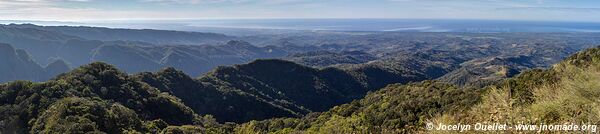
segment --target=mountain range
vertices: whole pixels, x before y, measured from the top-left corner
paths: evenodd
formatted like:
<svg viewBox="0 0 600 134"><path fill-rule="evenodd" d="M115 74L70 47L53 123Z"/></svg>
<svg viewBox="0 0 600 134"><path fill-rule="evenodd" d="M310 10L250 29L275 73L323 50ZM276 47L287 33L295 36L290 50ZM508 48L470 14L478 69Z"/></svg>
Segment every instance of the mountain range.
<svg viewBox="0 0 600 134"><path fill-rule="evenodd" d="M234 132L241 133L431 133L441 132L425 128L426 124L432 124L435 129L440 124L494 122L505 122L509 125L516 125L513 123L540 123L549 124L573 121L579 121L598 122L598 105L592 104L598 102L597 85L600 79L597 75L600 61L600 48L592 48L573 55L561 62L548 69L539 69L529 70L519 74L512 78L505 79L497 85L493 84L482 88L466 87L459 87L439 81L425 81L406 84L393 84L367 95L362 99L335 107L326 112L310 114L301 118L279 118L261 121L250 121L234 128ZM505 132L513 133L524 132L514 129L510 129ZM471 129L465 132L478 132Z"/></svg>
<svg viewBox="0 0 600 134"><path fill-rule="evenodd" d="M560 106L596 104L596 83L600 80L595 76L598 66L600 48L594 48L600 33L455 33L355 32L294 32L289 34L234 36L220 34L142 29L117 29L90 27L19 25L0 25L0 83L0 119L0 133L274 133L428 133L422 127L427 123L440 123L492 121L520 122L511 115L530 118L529 123L550 123L563 122L571 118L588 121L597 121L596 105L585 107L567 107L576 111L563 110ZM509 114L486 113L495 110Z"/></svg>
<svg viewBox="0 0 600 134"><path fill-rule="evenodd" d="M240 133L291 132L341 133L354 132L397 133L423 131L424 120L434 121L447 115L473 116L473 118L457 118L461 119L487 119L486 113L462 115L464 111L477 113L478 107L488 108L490 99L499 93L509 93L510 104L517 108L535 108L539 105L545 105L550 101L562 101L549 98L538 98L536 89L545 89L544 85L549 85L565 82L582 82L588 85L599 81L588 73L598 67L598 63L600 48L594 48L576 54L546 70L534 70L521 73L514 78L506 79L499 85L490 85L484 88L468 87L459 87L436 81L416 82L427 78L410 80L405 76L385 77L360 74L361 70L366 71L365 67L359 67L339 69L333 68L316 69L281 60L257 60L247 64L216 68L205 76L194 79L170 67L156 73L126 74L112 66L105 63L94 63L80 67L58 76L52 80L41 83L18 81L0 85L0 107L3 133L50 133L83 132L127 133L135 132L164 133L176 132L197 133ZM563 92L591 92L593 85L573 86L558 84L556 90ZM559 122L563 117L554 118L544 115L556 112L565 112L564 117L575 111L561 111L539 111L540 119L545 122ZM395 81L389 83L409 83L399 84L370 83L372 78L406 81ZM595 113L578 113L585 118L596 115ZM243 124L218 123L235 120ZM588 98L592 96L575 94L573 97ZM252 119L269 119L262 121L247 121ZM295 118L273 118L275 117L297 117ZM562 102L568 104L576 102ZM354 76L367 76L362 78ZM201 116L208 114L214 116Z"/></svg>
<svg viewBox="0 0 600 134"><path fill-rule="evenodd" d="M41 81L47 80L61 73L67 72L71 69L65 62L61 60L57 60L51 63L46 66L41 66L31 59L31 56L25 51L21 49L14 49L11 45L7 44L0 43L0 59L3 63L0 66L0 81L20 80L24 80Z"/></svg>
<svg viewBox="0 0 600 134"><path fill-rule="evenodd" d="M257 59L271 58L282 59L313 67L320 68L345 64L352 65L413 55L418 53L458 58L459 62L452 64L458 67L460 63L479 58L495 58L528 56L537 62L529 68L546 67L557 62L576 51L591 47L599 41L592 40L600 35L592 33L489 33L485 34L463 33L414 33L392 32L375 33L329 32L295 32L287 34L264 35L233 36L211 33L189 32L142 29L114 29L98 27L72 26L40 26L28 24L11 24L9 25L0 25L0 42L12 45L15 49L19 49L29 53L31 60L42 66L61 60L65 62L69 68L74 68L97 61L105 62L114 65L130 74L148 71L157 71L166 67L174 67L194 77L200 76L219 66L247 63ZM2 82L18 80L44 81L51 77L45 76L36 76L41 79L26 79L4 78Z"/></svg>
<svg viewBox="0 0 600 134"><path fill-rule="evenodd" d="M87 121L102 120L97 116L110 116L103 113L82 113L74 115L69 115L69 108L86 107L97 107L105 112L125 112L128 120L160 120L172 125L191 124L201 122L199 115L209 114L214 116L218 122L240 122L277 117L299 117L311 112L324 111L336 105L343 104L362 97L369 92L391 83L404 83L428 79L419 75L437 75L424 72L413 72L407 68L396 68L392 70L369 65L341 69L335 68L316 69L300 65L292 62L280 60L257 60L247 64L224 67L220 67L197 79L192 78L172 68L167 68L155 73L144 73L129 75L117 70L114 66L103 63L94 63L86 65L59 76L48 82L38 83L19 81L2 85L3 112L7 112L2 120L9 125L3 126L3 131L20 133L27 132L52 132L54 131L37 130L58 125L70 125L68 124L55 124L68 117L46 117L46 114L64 114ZM113 123L102 125L97 129L113 132L113 128L107 127ZM86 122L78 122L69 127L79 127ZM115 126L124 127L136 128L141 126ZM141 131L149 131L141 128L132 130ZM116 121L122 115L114 115ZM98 112L92 108L88 112ZM94 118L89 118L87 114L92 114ZM140 125L139 122L127 125ZM399 63L396 67L405 67ZM35 123L26 123L36 119ZM47 124L51 126L38 127ZM29 113L24 115L19 113Z"/></svg>

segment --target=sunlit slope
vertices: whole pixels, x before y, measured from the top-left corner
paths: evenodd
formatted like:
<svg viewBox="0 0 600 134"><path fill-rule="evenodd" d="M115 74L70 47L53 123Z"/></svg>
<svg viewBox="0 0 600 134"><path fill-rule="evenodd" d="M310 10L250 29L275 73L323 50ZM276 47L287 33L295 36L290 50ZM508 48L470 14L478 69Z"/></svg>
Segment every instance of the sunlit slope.
<svg viewBox="0 0 600 134"><path fill-rule="evenodd" d="M327 112L311 114L302 118L285 118L251 122L240 125L234 130L238 133L264 133L268 132L283 133L295 132L320 133L428 133L436 132L444 134L448 131L425 131L425 123L442 124L472 124L486 122L512 124L516 123L531 124L561 124L566 122L596 124L600 123L600 105L598 105L600 96L600 48L593 48L578 53L546 70L537 69L524 72L497 85L491 85L484 88L458 88L451 85L433 81L427 81L404 85L391 85L376 92L370 93L363 99L359 100L333 108ZM468 131L476 133L478 131Z"/></svg>
<svg viewBox="0 0 600 134"><path fill-rule="evenodd" d="M487 89L480 104L476 105L466 112L458 114L445 114L436 118L431 120L436 124L440 123L449 124L457 123L472 124L479 122L494 122L510 124L557 124L572 123L579 124L583 123L588 124L600 124L600 48L593 48L578 53L555 65L551 69L545 70L535 70L523 73L517 77L507 81L504 86L498 87L494 87Z"/></svg>

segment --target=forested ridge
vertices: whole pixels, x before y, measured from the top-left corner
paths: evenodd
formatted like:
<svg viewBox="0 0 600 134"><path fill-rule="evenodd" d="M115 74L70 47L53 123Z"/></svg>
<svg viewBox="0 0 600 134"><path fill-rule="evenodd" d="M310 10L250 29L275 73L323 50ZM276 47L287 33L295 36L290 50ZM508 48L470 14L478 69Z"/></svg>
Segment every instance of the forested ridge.
<svg viewBox="0 0 600 134"><path fill-rule="evenodd" d="M319 81L318 85L327 86L327 77L318 77L325 69L316 69L281 60L258 60L249 64L218 68L206 76L198 78L192 78L172 68L167 68L156 73L125 74L111 65L103 63L92 63L58 76L50 81L39 83L23 81L12 82L0 85L1 118L2 132L9 133L82 133L89 132L112 133L167 133L172 132L195 133L265 133L269 132L286 133L294 132L317 133L397 133L428 132L423 129L423 124L429 122L464 122L489 121L499 119L503 121L523 121L553 123L573 119L580 121L598 122L598 114L594 110L597 106L560 108L560 106L580 106L596 103L596 86L600 55L600 48L592 48L578 53L555 65L551 68L527 71L503 82L482 88L472 87L460 87L436 81L413 82L406 84L392 84L378 90L366 90L367 94L364 98L346 103L321 112L311 112L321 104L305 105L312 102L288 96L285 90L278 91L279 85L289 81L303 82L302 77L306 80ZM257 116L254 118L283 117L296 117L294 118L276 118L259 121L251 121L237 124L218 122L220 115L211 116L211 110L234 109L239 107L254 109L256 113L249 112L244 116L234 116L251 120L248 116ZM340 89L317 88L312 91L320 91L310 97L332 97L319 93L324 92L340 93ZM490 109L499 109L511 114L497 114L489 115ZM299 89L290 84L287 92L300 93ZM576 94L557 94L552 92L573 92ZM267 111L259 111L264 109L279 110L279 112ZM284 79L287 75L297 79ZM303 73L294 73L290 70L298 70ZM260 72L262 68L272 73ZM584 84L579 87L572 84Z"/></svg>
<svg viewBox="0 0 600 134"><path fill-rule="evenodd" d="M68 73L60 75L53 80L41 83L35 83L23 81L17 81L1 85L2 93L2 120L3 124L2 131L9 133L13 132L20 133L50 133L85 132L102 131L108 133L119 133L125 131L151 131L141 122L155 120L166 123L176 125L201 123L197 115L188 107L181 103L179 99L173 96L161 93L160 91L141 82L133 80L133 78L117 70L113 66L102 63L95 63L83 66Z"/></svg>
<svg viewBox="0 0 600 134"><path fill-rule="evenodd" d="M257 60L247 64L220 67L199 78L192 78L173 68L167 68L155 73L142 73L129 75L108 64L99 62L83 66L58 76L50 81L39 83L23 81L9 82L0 86L2 102L2 131L22 133L69 132L81 132L94 131L111 133L118 132L154 132L192 127L188 126L164 128L170 125L195 125L196 130L207 131L206 123L213 127L225 122L236 122L241 123L253 120L269 119L275 117L301 117L312 112L324 111L336 105L343 104L362 97L368 92L391 83L403 83L427 79L429 77L415 77L422 75L436 75L423 72L411 72L408 67L398 62L394 68L381 68L377 65L368 65L351 67L315 69L287 61L275 60ZM424 64L415 64L410 67L421 66L435 66ZM226 128L217 127L215 131Z"/></svg>
<svg viewBox="0 0 600 134"><path fill-rule="evenodd" d="M255 133L429 133L423 129L424 123L470 123L484 121L542 123L573 122L598 122L597 105L599 47L575 53L598 43L599 33L445 33L379 32L371 33L352 32L342 33L293 33L278 35L253 35L238 37L209 33L138 29L115 29L96 27L12 25L0 25L0 82L7 82L0 85L0 133Z"/></svg>
<svg viewBox="0 0 600 134"><path fill-rule="evenodd" d="M497 84L489 85L483 88L471 87L459 87L435 81L425 81L402 85L398 84L391 85L377 91L368 94L365 98L335 107L326 112L310 114L301 118L281 118L262 121L253 121L237 126L234 130L238 133L377 133L453 133L449 131L431 131L425 129L425 123L462 124L489 122L543 124L553 124L566 122L596 124L600 122L600 113L598 113L598 89L600 61L600 48L592 48L573 55L549 69L536 69L524 72ZM478 131L468 131L462 133L481 133ZM513 131L506 131L516 133L524 131Z"/></svg>
<svg viewBox="0 0 600 134"><path fill-rule="evenodd" d="M261 59L246 64L219 67L203 76L196 78L191 78L183 73L172 68L168 68L156 73L142 73L135 76L164 92L169 92L181 99L198 113L214 115L221 122L243 122L260 119L266 119L274 117L298 117L311 112L318 112L327 110L333 106L349 102L363 97L367 92L375 90L392 83L404 83L424 80L434 76L421 76L422 74L431 75L435 74L422 71L412 71L400 62L396 62L397 66L392 69L379 66L365 65L354 67L316 69L287 61L274 59ZM437 66L425 64L416 64L412 66Z"/></svg>
<svg viewBox="0 0 600 134"><path fill-rule="evenodd" d="M9 75L0 75L0 82L7 82L17 80L45 81L59 73L67 72L70 68L74 68L94 62L104 62L115 66L128 73L155 72L167 67L173 67L193 77L201 76L219 66L249 63L257 59L273 58L287 60L307 66L322 68L333 66L349 66L374 62L385 62L391 59L404 58L402 62L419 55L428 55L432 58L445 59L440 61L459 69L451 69L451 76L440 80L460 85L489 78L494 82L498 80L495 73L503 68L518 72L532 68L547 67L580 50L597 45L600 34L590 33L432 33L406 32L352 32L336 33L301 31L278 35L262 34L242 36L231 36L213 33L142 29L126 29L79 26L43 26L27 24L0 25L0 43L10 44L18 53L25 53L29 55L19 54L23 60L38 64L43 68L54 63L64 63L67 68L54 67L50 74L42 73L30 74L31 70L10 70L17 73ZM487 59L500 59L506 62L492 62L484 64L471 64L481 62ZM4 61L5 65L18 64ZM459 62L445 60L449 57ZM488 65L495 66L490 69L485 69ZM521 60L526 60L527 64L522 64ZM9 70L3 67L0 72Z"/></svg>

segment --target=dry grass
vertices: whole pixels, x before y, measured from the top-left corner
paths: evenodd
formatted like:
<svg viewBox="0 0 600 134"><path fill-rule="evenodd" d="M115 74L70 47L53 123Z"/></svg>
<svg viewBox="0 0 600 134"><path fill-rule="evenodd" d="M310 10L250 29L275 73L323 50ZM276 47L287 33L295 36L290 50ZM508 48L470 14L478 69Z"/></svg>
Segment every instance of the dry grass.
<svg viewBox="0 0 600 134"><path fill-rule="evenodd" d="M528 124L553 124L574 123L579 124L583 123L600 124L600 63L583 68L580 68L572 65L564 64L558 64L552 68L558 72L561 78L557 83L547 83L532 90L536 101L530 105L518 106L513 106L510 97L509 89L505 87L495 88L496 87L487 88L482 100L479 104L474 106L470 110L457 114L439 116L429 121L435 124L456 124L460 123L465 124L485 123ZM437 131L429 131L435 133L455 133L457 132ZM514 131L502 131L505 133L522 133ZM471 131L467 133L480 133L480 131ZM499 132L490 132L494 134Z"/></svg>

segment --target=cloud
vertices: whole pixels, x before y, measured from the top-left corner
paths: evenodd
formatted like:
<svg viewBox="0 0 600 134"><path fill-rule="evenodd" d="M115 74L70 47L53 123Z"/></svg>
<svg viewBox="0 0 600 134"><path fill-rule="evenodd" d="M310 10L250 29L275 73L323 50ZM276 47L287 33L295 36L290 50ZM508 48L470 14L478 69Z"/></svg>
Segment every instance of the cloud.
<svg viewBox="0 0 600 134"><path fill-rule="evenodd" d="M99 12L102 10L87 8L63 7L59 4L67 2L91 2L94 0L0 0L0 18L6 20L56 20L63 19L68 20L82 18L75 15L88 15L88 13Z"/></svg>
<svg viewBox="0 0 600 134"><path fill-rule="evenodd" d="M210 3L240 3L252 1L253 0L140 0L143 2L148 2L165 3L170 3L187 4L193 4Z"/></svg>
<svg viewBox="0 0 600 134"><path fill-rule="evenodd" d="M543 0L537 0L535 1L539 4L544 4L546 2Z"/></svg>
<svg viewBox="0 0 600 134"><path fill-rule="evenodd" d="M56 2L88 2L93 0L0 0L0 10L19 10L25 8L41 8L54 7L56 6Z"/></svg>
<svg viewBox="0 0 600 134"><path fill-rule="evenodd" d="M249 2L264 4L284 4L295 3L313 1L320 1L318 0L141 0L139 1L146 2L164 3L168 3L187 4L205 4L224 3L238 3L236 4L245 3L251 3Z"/></svg>
<svg viewBox="0 0 600 134"><path fill-rule="evenodd" d="M418 18L495 19L530 19L551 20L563 18L574 20L600 20L590 17L599 12L600 8L564 7L539 7L534 0L528 2L508 0L482 0L478 1L470 0L377 0L377 2L369 1L362 5L363 0L118 0L0 0L0 19L9 20L32 20L65 21L106 20L125 20L129 19L140 20L167 19L220 19L243 18Z"/></svg>
<svg viewBox="0 0 600 134"><path fill-rule="evenodd" d="M18 10L30 8L42 7L46 7L51 5L49 2L45 1L38 1L28 0L30 1L22 0L3 0L1 1L0 2L0 11L7 10Z"/></svg>
<svg viewBox="0 0 600 134"><path fill-rule="evenodd" d="M207 0L142 0L142 2L151 2L166 3L186 3L197 4L201 2L205 2ZM215 0L208 0L211 1L217 1Z"/></svg>
<svg viewBox="0 0 600 134"><path fill-rule="evenodd" d="M573 7L511 7L509 8L498 8L495 10L506 11L521 11L525 10L534 11L556 11L575 12L600 12L600 8L591 8Z"/></svg>
<svg viewBox="0 0 600 134"><path fill-rule="evenodd" d="M93 3L88 4L85 6L65 6L65 3L102 2L99 0L0 0L0 20L34 20L57 21L72 21L105 20L113 20L134 19L138 20L151 19L189 19L210 18L214 19L225 18L244 18L276 16L290 16L287 12L278 14L269 10L257 9L250 12L242 10L223 10L222 8L204 9L196 11L181 10L165 11L158 11L150 9L129 9L125 8L117 9L106 9L99 7L95 7ZM133 2L141 6L151 6L148 2L183 4L221 3L225 2L230 3L259 2L262 4L280 4L294 2L302 2L308 0L129 0L129 2ZM170 5L176 7L181 5Z"/></svg>
<svg viewBox="0 0 600 134"><path fill-rule="evenodd" d="M398 2L405 2L416 1L414 0L389 0L387 1Z"/></svg>

